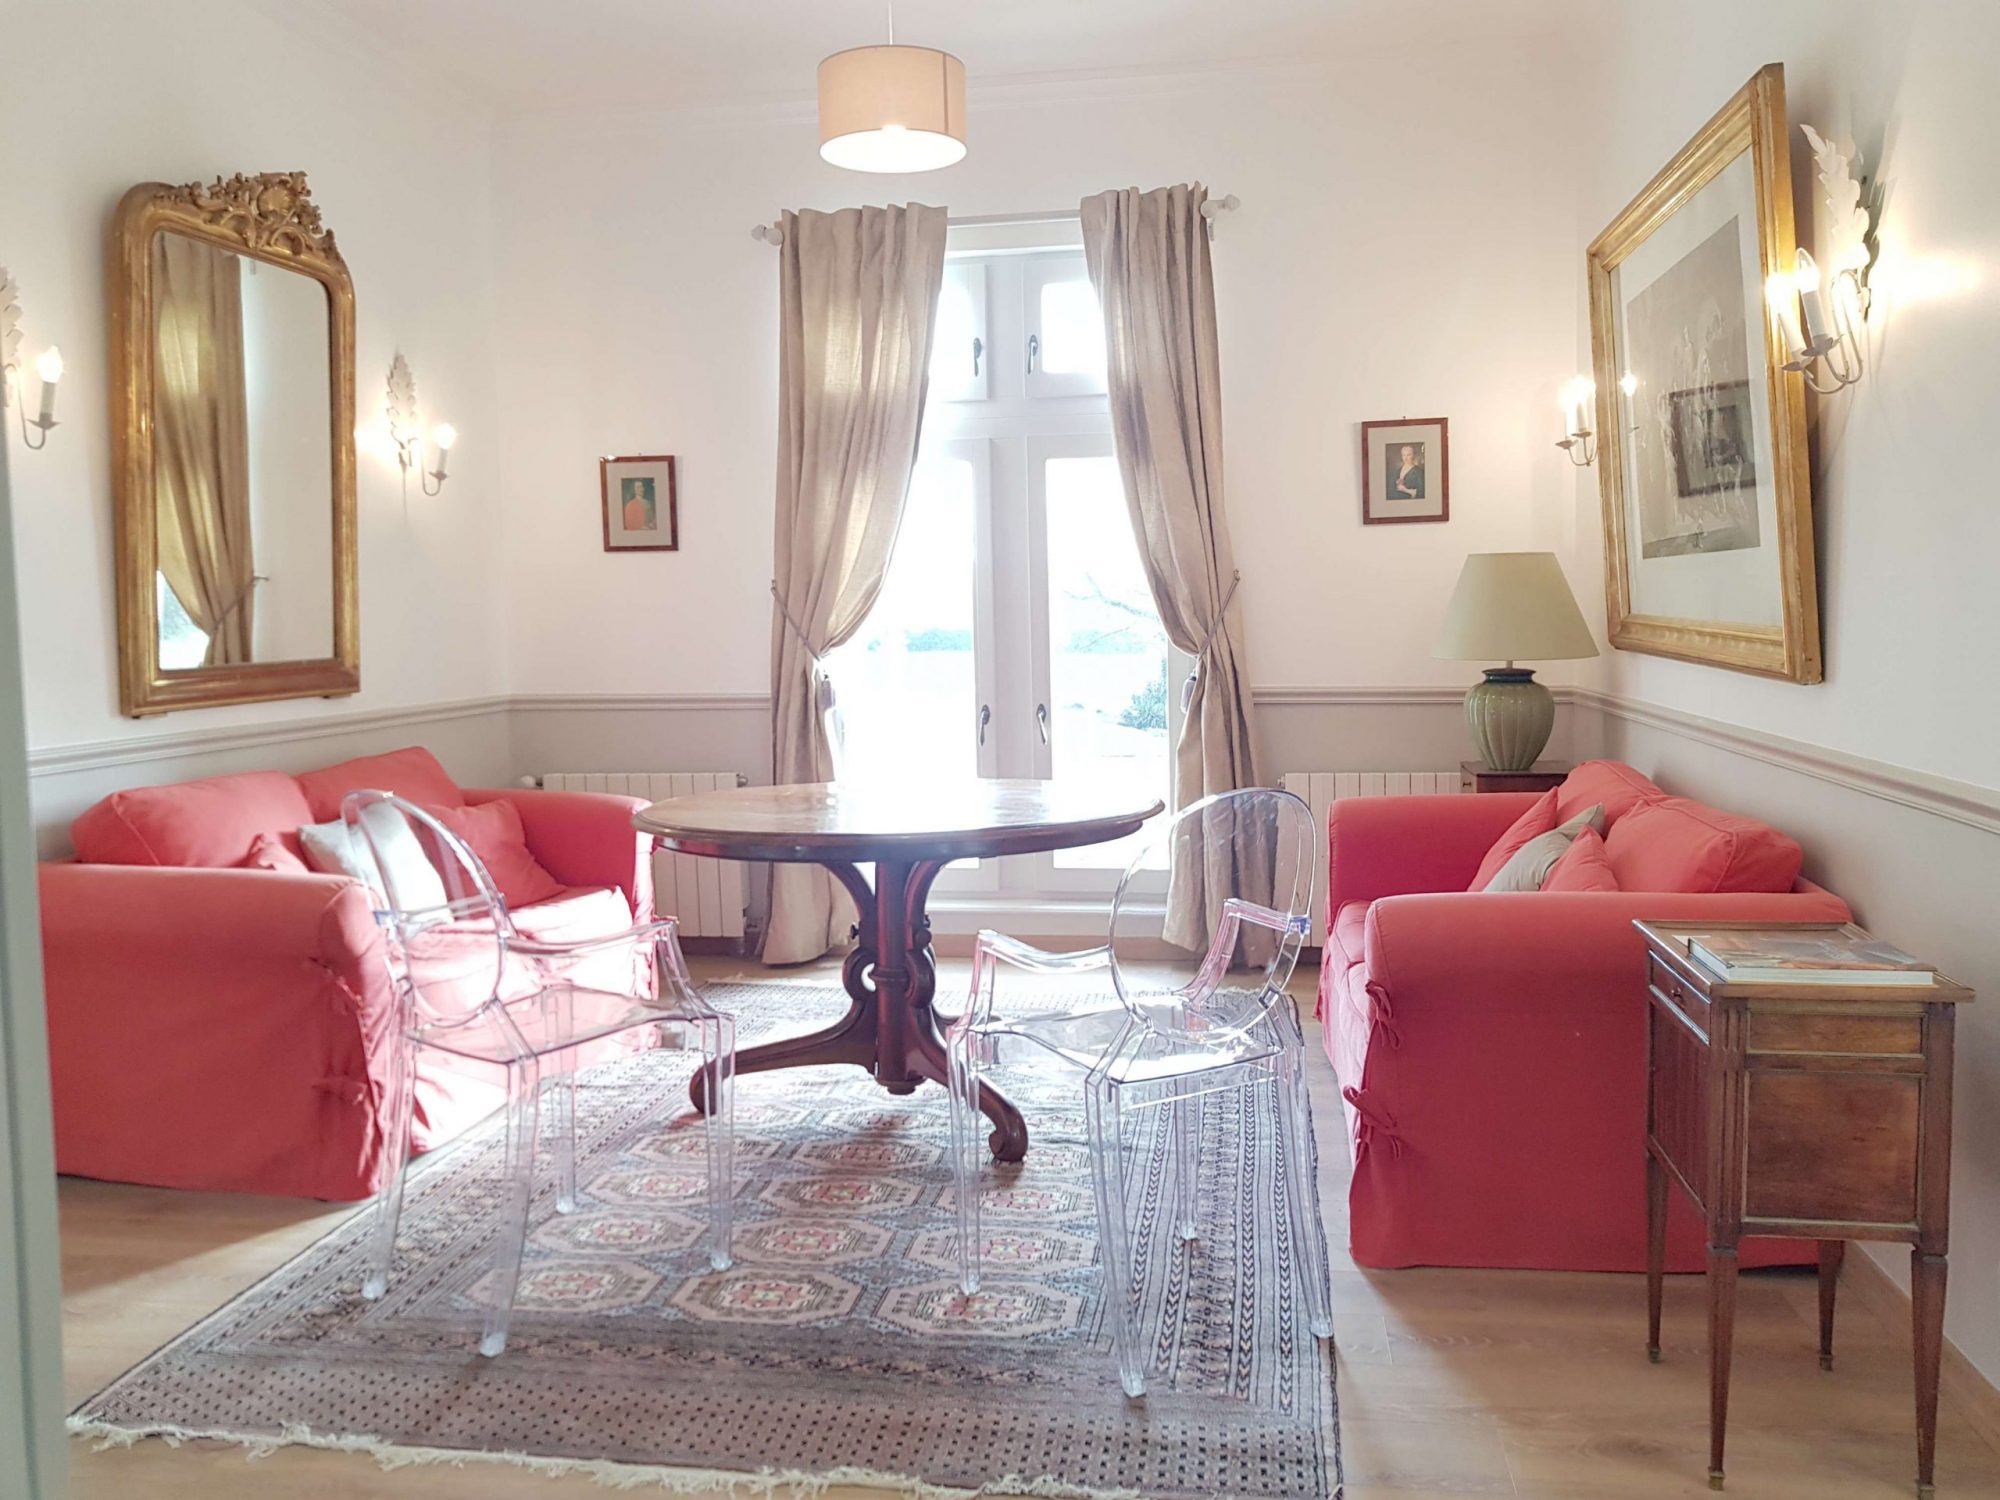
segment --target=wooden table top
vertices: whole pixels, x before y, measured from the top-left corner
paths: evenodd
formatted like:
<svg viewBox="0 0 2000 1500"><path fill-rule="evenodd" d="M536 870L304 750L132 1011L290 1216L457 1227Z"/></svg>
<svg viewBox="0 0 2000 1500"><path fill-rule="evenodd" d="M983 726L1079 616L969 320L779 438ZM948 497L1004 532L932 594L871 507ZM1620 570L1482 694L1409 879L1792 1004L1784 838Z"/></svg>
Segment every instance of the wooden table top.
<svg viewBox="0 0 2000 1500"><path fill-rule="evenodd" d="M1966 1003L1974 999L1974 992L1939 972L1931 985L1869 984L1863 975L1844 982L1749 983L1728 981L1692 955L1687 941L1708 931L1842 931L1847 924L1832 922L1789 923L1765 921L1634 920L1633 926L1644 936L1652 952L1667 960L1710 998L1821 1004L1862 1002L1873 1005L1892 1004Z"/></svg>
<svg viewBox="0 0 2000 1500"><path fill-rule="evenodd" d="M1123 795L1052 781L969 778L928 785L845 782L726 789L655 803L634 816L634 827L680 852L726 858L804 862L931 861L1025 853L1093 844L1127 836L1164 809L1161 800L1137 789Z"/></svg>

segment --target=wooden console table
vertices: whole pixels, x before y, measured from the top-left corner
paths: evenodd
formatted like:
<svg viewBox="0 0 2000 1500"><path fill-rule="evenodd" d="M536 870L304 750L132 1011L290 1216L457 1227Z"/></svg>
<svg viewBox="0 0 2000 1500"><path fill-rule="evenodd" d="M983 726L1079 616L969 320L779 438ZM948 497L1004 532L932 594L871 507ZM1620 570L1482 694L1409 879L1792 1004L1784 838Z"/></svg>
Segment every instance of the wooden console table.
<svg viewBox="0 0 2000 1500"><path fill-rule="evenodd" d="M1725 982L1688 953L1687 935L1733 927L1753 930L1770 924L1637 922L1646 940L1649 1017L1647 1128L1648 1356L1659 1360L1668 1183L1679 1182L1706 1221L1711 1391L1709 1484L1721 1489L1739 1239L1750 1234L1819 1241L1821 1366L1831 1370L1835 1287L1847 1239L1911 1244L1919 1498L1931 1498L1947 1264L1954 1009L1972 993L1940 975L1934 986L1758 985Z"/></svg>

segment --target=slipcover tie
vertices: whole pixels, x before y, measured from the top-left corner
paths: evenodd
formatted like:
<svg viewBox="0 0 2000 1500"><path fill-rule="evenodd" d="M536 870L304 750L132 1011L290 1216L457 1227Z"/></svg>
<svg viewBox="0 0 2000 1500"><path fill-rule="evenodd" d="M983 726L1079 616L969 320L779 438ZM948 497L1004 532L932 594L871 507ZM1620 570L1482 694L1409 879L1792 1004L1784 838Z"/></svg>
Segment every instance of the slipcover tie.
<svg viewBox="0 0 2000 1500"><path fill-rule="evenodd" d="M1356 1151L1357 1163L1364 1156L1375 1135L1380 1134L1389 1141L1393 1157L1400 1160L1402 1145L1394 1117L1368 1099L1364 1091L1351 1086L1342 1088L1342 1098L1355 1109L1358 1117L1356 1127Z"/></svg>
<svg viewBox="0 0 2000 1500"><path fill-rule="evenodd" d="M808 634L789 610L774 578L770 584L771 595L782 617L808 655L816 675L818 709L823 714L830 712L835 705L836 695L832 680L825 668L821 651L814 646Z"/></svg>
<svg viewBox="0 0 2000 1500"><path fill-rule="evenodd" d="M1184 714L1191 703L1203 662L1225 624L1227 612L1240 584L1240 570L1234 575L1212 624L1201 644L1194 654L1189 673L1184 682L1181 697L1181 709Z"/></svg>
<svg viewBox="0 0 2000 1500"><path fill-rule="evenodd" d="M1393 1019L1393 1007L1387 991L1376 981L1370 979L1365 986L1365 991L1371 1003L1369 1016L1371 1028L1378 1029L1385 1035L1393 1049L1400 1050L1402 1039Z"/></svg>

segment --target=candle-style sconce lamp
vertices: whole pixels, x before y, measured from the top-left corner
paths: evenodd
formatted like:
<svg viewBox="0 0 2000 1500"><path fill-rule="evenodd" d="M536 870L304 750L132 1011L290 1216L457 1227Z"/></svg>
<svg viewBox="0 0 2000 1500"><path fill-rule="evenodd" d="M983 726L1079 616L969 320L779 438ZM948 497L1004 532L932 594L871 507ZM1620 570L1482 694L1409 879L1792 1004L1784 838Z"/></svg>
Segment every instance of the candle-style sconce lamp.
<svg viewBox="0 0 2000 1500"><path fill-rule="evenodd" d="M35 361L35 372L41 384L38 414L33 420L27 416L25 400L17 401L16 387L20 380L20 347L23 335L19 286L5 268L0 266L0 405L17 404L24 443L31 451L46 447L48 431L59 425L54 413L58 386L64 372L63 356L54 345L44 350Z"/></svg>
<svg viewBox="0 0 2000 1500"><path fill-rule="evenodd" d="M418 412L414 377L405 358L398 352L395 356L388 376L386 413L389 433L396 450L406 489L408 474L413 468L418 469L422 492L429 497L439 494L447 478L448 455L459 435L450 423L438 423L430 434L437 451L436 467L426 470L422 468L423 429Z"/></svg>
<svg viewBox="0 0 2000 1500"><path fill-rule="evenodd" d="M1595 400L1595 383L1586 377L1576 376L1564 386L1560 403L1564 413L1566 437L1557 443L1574 467L1591 467L1597 458L1591 415Z"/></svg>
<svg viewBox="0 0 2000 1500"><path fill-rule="evenodd" d="M1872 301L1867 279L1874 259L1873 217L1847 155L1807 124L1800 127L1811 144L1829 209L1830 266L1823 269L1809 251L1798 249L1792 269L1775 272L1767 281L1766 296L1789 357L1782 368L1802 374L1809 389L1826 396L1859 382L1866 369L1862 330Z"/></svg>

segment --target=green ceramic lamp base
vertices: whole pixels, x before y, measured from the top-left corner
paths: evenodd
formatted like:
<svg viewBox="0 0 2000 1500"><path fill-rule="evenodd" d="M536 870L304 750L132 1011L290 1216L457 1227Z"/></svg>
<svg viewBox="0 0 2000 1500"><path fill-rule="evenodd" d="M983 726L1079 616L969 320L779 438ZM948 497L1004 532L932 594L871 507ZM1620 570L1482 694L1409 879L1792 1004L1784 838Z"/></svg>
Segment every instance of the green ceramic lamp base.
<svg viewBox="0 0 2000 1500"><path fill-rule="evenodd" d="M1510 667L1486 669L1483 682L1470 689L1465 700L1466 716L1474 745L1485 765L1496 771L1525 771L1532 767L1546 747L1554 726L1555 702L1549 689L1534 680L1533 670Z"/></svg>

